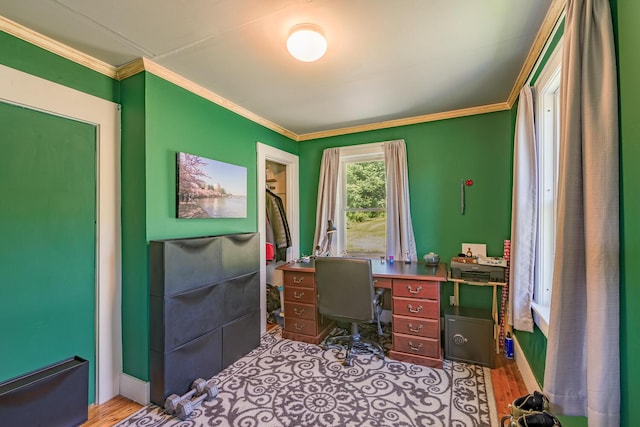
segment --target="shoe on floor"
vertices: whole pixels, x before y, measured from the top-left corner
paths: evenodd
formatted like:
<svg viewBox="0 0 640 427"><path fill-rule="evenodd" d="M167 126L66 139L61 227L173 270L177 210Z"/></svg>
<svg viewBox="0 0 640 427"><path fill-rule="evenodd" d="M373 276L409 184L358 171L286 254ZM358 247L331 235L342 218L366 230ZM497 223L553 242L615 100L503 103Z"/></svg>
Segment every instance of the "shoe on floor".
<svg viewBox="0 0 640 427"><path fill-rule="evenodd" d="M549 402L546 396L538 391L534 391L533 393L517 398L508 406L511 415L514 419L518 419L524 415L536 412L549 411Z"/></svg>
<svg viewBox="0 0 640 427"><path fill-rule="evenodd" d="M519 427L561 427L560 421L554 416L545 410L544 412L530 413L523 416L518 419L516 425Z"/></svg>

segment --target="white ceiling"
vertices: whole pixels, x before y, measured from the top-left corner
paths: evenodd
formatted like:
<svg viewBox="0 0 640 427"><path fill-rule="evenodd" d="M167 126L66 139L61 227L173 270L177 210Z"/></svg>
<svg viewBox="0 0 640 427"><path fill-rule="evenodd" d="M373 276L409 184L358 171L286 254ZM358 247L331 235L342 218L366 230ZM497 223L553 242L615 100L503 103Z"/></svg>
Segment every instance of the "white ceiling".
<svg viewBox="0 0 640 427"><path fill-rule="evenodd" d="M298 135L501 103L507 99L553 0L1 0L0 15L116 67L141 57L147 58L261 117ZM292 58L286 48L286 38L293 25L312 22L323 29L329 45L326 55L315 63L303 63Z"/></svg>

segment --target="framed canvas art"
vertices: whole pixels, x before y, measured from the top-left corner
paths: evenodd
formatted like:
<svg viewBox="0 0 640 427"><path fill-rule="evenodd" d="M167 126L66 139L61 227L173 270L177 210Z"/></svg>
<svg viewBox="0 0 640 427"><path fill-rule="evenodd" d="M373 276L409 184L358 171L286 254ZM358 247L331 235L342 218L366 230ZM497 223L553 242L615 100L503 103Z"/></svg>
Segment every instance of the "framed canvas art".
<svg viewBox="0 0 640 427"><path fill-rule="evenodd" d="M247 168L182 152L177 152L177 218L247 218Z"/></svg>

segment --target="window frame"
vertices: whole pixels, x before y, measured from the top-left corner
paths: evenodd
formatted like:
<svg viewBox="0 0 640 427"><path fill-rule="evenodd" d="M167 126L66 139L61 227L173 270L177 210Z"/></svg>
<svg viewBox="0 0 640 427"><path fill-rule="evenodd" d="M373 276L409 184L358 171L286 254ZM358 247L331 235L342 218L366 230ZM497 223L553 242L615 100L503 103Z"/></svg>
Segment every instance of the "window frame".
<svg viewBox="0 0 640 427"><path fill-rule="evenodd" d="M557 189L560 127L560 86L563 44L561 38L544 67L533 87L535 127L536 126L539 180L538 203L538 233L536 249L536 259L534 289L532 301L533 320L546 337L548 335L553 274L553 267L555 248L556 224Z"/></svg>
<svg viewBox="0 0 640 427"><path fill-rule="evenodd" d="M337 189L337 201L336 212L338 218L334 221L337 231L337 238L336 247L337 255L341 256L345 254L347 245L346 238L347 237L346 228L347 195L346 190L346 165L350 163L372 161L385 161L384 154L384 145L381 143L373 143L342 147L340 150L340 161L338 182ZM385 248L383 253L386 253L386 241ZM385 216L387 211L385 210Z"/></svg>

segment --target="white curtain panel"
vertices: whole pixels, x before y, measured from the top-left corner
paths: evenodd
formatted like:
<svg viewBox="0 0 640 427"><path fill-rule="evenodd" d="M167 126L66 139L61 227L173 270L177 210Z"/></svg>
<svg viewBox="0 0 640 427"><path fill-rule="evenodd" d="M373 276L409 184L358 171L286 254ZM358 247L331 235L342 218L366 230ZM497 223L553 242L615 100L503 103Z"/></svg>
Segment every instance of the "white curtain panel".
<svg viewBox="0 0 640 427"><path fill-rule="evenodd" d="M396 260L404 260L408 251L410 261L417 261L417 255L410 210L410 202L408 180L408 173L406 157L406 148L404 140L384 142L385 163L387 186L386 202L387 206L387 232L386 243L388 255L393 255Z"/></svg>
<svg viewBox="0 0 640 427"><path fill-rule="evenodd" d="M607 427L619 425L620 409L619 330L619 163L618 109L615 54L609 0L568 0L566 14L561 83L561 127L556 249L544 388L550 399L553 411L562 414L587 416L589 427Z"/></svg>
<svg viewBox="0 0 640 427"><path fill-rule="evenodd" d="M329 252L332 248L329 248L329 241L327 233L328 221L331 220L335 223L336 217L337 195L338 190L337 186L339 174L340 162L340 148L330 148L324 150L322 160L318 188L316 221L316 225L314 239L314 254L318 246L322 254ZM332 240L332 246L335 246L335 239ZM335 250L330 251L335 254Z"/></svg>
<svg viewBox="0 0 640 427"><path fill-rule="evenodd" d="M530 86L526 84L520 92L517 112L514 145L513 188L512 193L511 246L510 264L509 322L515 329L532 332L534 324L531 311L531 305L534 285L538 219L538 157L534 121L533 99Z"/></svg>

